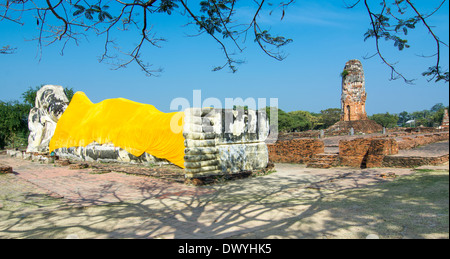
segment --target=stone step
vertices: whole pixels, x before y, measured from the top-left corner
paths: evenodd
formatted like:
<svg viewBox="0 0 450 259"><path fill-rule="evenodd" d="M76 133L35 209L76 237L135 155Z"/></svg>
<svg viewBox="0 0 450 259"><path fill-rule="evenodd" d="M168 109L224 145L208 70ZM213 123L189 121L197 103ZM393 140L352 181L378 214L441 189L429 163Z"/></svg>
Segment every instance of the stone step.
<svg viewBox="0 0 450 259"><path fill-rule="evenodd" d="M332 165L328 163L308 163L307 166L307 168L318 168L327 169L332 167Z"/></svg>
<svg viewBox="0 0 450 259"><path fill-rule="evenodd" d="M309 161L335 161L337 159L338 155L328 155L322 154L320 155L315 155L309 159L311 160Z"/></svg>
<svg viewBox="0 0 450 259"><path fill-rule="evenodd" d="M336 153L322 153L320 154L316 154L312 156L307 164L308 169L309 168L330 168L337 162L338 154Z"/></svg>
<svg viewBox="0 0 450 259"><path fill-rule="evenodd" d="M312 156L312 158L325 159L334 159L338 157L338 154L324 153L320 154L316 154Z"/></svg>
<svg viewBox="0 0 450 259"><path fill-rule="evenodd" d="M308 164L317 163L325 163L332 164L336 161L334 160L317 159L310 159L308 163Z"/></svg>

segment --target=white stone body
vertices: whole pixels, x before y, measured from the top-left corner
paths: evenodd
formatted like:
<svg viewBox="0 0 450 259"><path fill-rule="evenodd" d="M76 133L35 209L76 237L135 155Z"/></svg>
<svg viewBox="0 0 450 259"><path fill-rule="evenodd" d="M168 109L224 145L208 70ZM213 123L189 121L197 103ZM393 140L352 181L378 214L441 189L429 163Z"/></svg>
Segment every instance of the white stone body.
<svg viewBox="0 0 450 259"><path fill-rule="evenodd" d="M242 109L235 110L227 109L197 108L190 108L185 111L185 121L183 133L185 138L185 168L187 177L199 177L256 170L265 168L268 163L268 149L265 142L269 133L269 125L265 111L246 110Z"/></svg>
<svg viewBox="0 0 450 259"><path fill-rule="evenodd" d="M50 85L44 85L37 93L35 103L35 107L31 109L28 119L28 125L30 132L28 142L27 152L45 153L49 151L49 143L55 131L58 120L64 112L68 105L69 101L64 92L64 88L62 86Z"/></svg>

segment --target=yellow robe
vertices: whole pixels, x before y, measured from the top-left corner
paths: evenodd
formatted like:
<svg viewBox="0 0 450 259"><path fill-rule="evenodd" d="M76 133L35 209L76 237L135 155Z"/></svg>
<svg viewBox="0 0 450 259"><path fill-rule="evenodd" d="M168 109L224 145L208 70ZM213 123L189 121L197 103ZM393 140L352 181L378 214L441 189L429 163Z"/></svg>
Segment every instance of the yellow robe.
<svg viewBox="0 0 450 259"><path fill-rule="evenodd" d="M135 156L139 157L145 152L159 158L166 159L176 165L184 168L184 139L182 129L184 121L184 112L164 113L158 110L152 105L138 103L123 98L109 99L93 104L83 92L77 92L73 97L68 107L59 120L49 146L50 152L63 147L85 147L95 141L100 144L110 143L127 151Z"/></svg>

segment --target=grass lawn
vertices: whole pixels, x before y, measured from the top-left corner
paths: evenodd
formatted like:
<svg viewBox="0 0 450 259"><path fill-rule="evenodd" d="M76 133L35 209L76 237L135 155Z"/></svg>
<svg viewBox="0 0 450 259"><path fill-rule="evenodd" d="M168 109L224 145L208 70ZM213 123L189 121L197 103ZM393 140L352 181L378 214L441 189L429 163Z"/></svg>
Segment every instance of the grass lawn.
<svg viewBox="0 0 450 259"><path fill-rule="evenodd" d="M449 171L417 170L414 174L402 177L393 181L366 188L343 192L334 197L332 196L323 200L323 209L329 210L336 219L336 224L343 228L351 229L356 226L359 231L354 237L363 238L371 232L383 238L449 238Z"/></svg>

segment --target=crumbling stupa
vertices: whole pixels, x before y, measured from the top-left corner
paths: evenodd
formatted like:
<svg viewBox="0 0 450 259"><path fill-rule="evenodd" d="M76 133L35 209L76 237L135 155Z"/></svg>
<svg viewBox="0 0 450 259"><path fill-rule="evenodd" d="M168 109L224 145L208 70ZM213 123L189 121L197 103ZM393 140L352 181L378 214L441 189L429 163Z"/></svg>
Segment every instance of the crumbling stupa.
<svg viewBox="0 0 450 259"><path fill-rule="evenodd" d="M367 96L365 89L365 80L364 71L361 62L355 59L347 62L342 73L341 72L342 80L341 111L341 118L339 122L329 128L328 131L351 131L357 133L373 133L382 131L383 127L374 121L368 119L365 108Z"/></svg>
<svg viewBox="0 0 450 259"><path fill-rule="evenodd" d="M341 107L341 121L347 121L368 120L367 115L365 109L365 104L367 96L365 89L365 80L363 68L361 62L358 60L349 60L346 64L342 73L342 84Z"/></svg>
<svg viewBox="0 0 450 259"><path fill-rule="evenodd" d="M444 112L444 114L442 122L441 127L445 129L449 129L449 118L448 109L445 109Z"/></svg>

